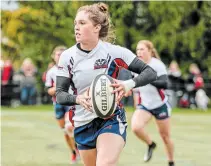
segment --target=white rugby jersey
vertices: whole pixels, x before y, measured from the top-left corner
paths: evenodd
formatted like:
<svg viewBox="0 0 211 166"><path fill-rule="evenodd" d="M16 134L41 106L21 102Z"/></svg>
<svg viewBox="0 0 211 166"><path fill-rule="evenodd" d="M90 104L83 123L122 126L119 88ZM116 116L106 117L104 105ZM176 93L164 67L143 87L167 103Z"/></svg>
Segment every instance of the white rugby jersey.
<svg viewBox="0 0 211 166"><path fill-rule="evenodd" d="M57 66L55 65L47 71L45 85L47 87L52 87L56 86L56 78ZM52 101L55 102L56 102L56 97L54 97L56 96L52 97Z"/></svg>
<svg viewBox="0 0 211 166"><path fill-rule="evenodd" d="M140 98L140 103L138 104L142 104L145 107L150 110L150 109L154 109L159 107L163 105L163 104L167 102L168 98L165 94L163 89L159 89L154 86L150 84L147 84L147 85L140 87L134 89L135 92L139 92ZM164 63L160 60L156 58L152 57L150 62L147 64L151 67L157 72L157 76L166 75L167 73L167 71Z"/></svg>
<svg viewBox="0 0 211 166"><path fill-rule="evenodd" d="M47 71L45 85L47 87L52 87L56 85L56 78L57 66L55 65Z"/></svg>
<svg viewBox="0 0 211 166"><path fill-rule="evenodd" d="M45 85L47 87L55 87L56 85L56 74L58 70L58 67L55 65L47 71ZM69 89L69 93L72 94L73 94L73 92L71 88L73 87L70 87ZM56 96L52 97L53 102L56 102L56 97L54 97Z"/></svg>
<svg viewBox="0 0 211 166"><path fill-rule="evenodd" d="M123 67L127 69L130 64L136 56L128 49L99 40L97 45L91 52L87 53L78 49L76 45L64 51L61 56L59 61L58 68L57 76L61 76L71 78L73 83L73 86L75 89L74 93L79 95L84 93L90 86L94 78L98 75L104 73L109 75L114 78L117 78L119 70L119 67ZM95 113L85 110L85 108L80 105L76 105L76 109L74 113L75 114L73 118L75 127L84 125L88 123L98 116Z"/></svg>

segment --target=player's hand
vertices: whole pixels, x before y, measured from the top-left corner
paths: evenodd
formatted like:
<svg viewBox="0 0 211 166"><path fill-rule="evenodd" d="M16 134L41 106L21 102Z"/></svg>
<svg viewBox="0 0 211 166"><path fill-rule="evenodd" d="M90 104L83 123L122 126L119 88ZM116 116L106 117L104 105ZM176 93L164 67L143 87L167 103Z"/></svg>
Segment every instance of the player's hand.
<svg viewBox="0 0 211 166"><path fill-rule="evenodd" d="M131 90L127 92L126 92L124 96L125 97L132 96L132 90Z"/></svg>
<svg viewBox="0 0 211 166"><path fill-rule="evenodd" d="M87 89L82 95L78 95L76 98L76 103L79 104L89 111L91 111L92 107L91 102L91 97L89 95L89 89Z"/></svg>
<svg viewBox="0 0 211 166"><path fill-rule="evenodd" d="M125 87L123 83L123 81L119 80L113 79L114 81L115 82L110 85L115 88L113 92L111 93L116 93L116 103L119 103L124 95L126 94Z"/></svg>

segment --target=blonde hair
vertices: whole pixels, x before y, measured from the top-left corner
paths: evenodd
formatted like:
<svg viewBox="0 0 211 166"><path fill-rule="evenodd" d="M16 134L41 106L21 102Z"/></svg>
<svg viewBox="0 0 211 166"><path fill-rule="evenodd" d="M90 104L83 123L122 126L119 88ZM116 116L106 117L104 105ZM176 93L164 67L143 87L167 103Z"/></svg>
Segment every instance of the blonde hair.
<svg viewBox="0 0 211 166"><path fill-rule="evenodd" d="M21 68L23 71L29 70L29 69L34 72L36 71L36 68L31 58L25 58L22 63Z"/></svg>
<svg viewBox="0 0 211 166"><path fill-rule="evenodd" d="M169 66L169 68L172 68L172 66L175 66L176 69L179 70L179 66L177 62L178 61L172 60Z"/></svg>
<svg viewBox="0 0 211 166"><path fill-rule="evenodd" d="M101 25L101 28L99 34L99 38L104 41L113 42L115 41L115 35L113 30L113 26L111 22L108 10L109 10L107 5L104 3L97 3L90 5L86 5L79 8L77 12L77 13L81 11L86 11L84 12L89 13L89 17L91 21L92 21L94 25Z"/></svg>
<svg viewBox="0 0 211 166"><path fill-rule="evenodd" d="M157 52L157 51L154 47L153 43L151 41L147 40L140 40L137 45L140 45L138 44L142 43L151 51L152 57L154 57L158 59L160 59L160 57Z"/></svg>
<svg viewBox="0 0 211 166"><path fill-rule="evenodd" d="M193 63L191 65L190 63L189 70L190 72L194 72L196 74L200 74L201 72L197 64Z"/></svg>
<svg viewBox="0 0 211 166"><path fill-rule="evenodd" d="M67 47L60 45L61 46L56 46L53 50L51 56L51 58L54 58L56 52L59 51L63 51L67 49Z"/></svg>
<svg viewBox="0 0 211 166"><path fill-rule="evenodd" d="M34 65L32 59L30 58L25 58L22 63L22 68L23 68L28 65L34 66L32 65Z"/></svg>

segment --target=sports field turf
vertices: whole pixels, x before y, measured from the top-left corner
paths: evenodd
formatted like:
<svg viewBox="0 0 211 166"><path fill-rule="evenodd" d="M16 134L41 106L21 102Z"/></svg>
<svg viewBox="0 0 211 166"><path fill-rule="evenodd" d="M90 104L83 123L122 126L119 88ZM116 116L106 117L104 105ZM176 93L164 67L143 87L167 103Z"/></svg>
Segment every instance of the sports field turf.
<svg viewBox="0 0 211 166"><path fill-rule="evenodd" d="M69 158L68 149L63 138L63 133L59 128L54 118L54 114L51 106L33 106L35 107L1 108L1 165L4 166L69 166L68 160ZM174 109L172 115L172 137L175 143L175 150L176 166L211 166L211 110L208 110L207 112L177 109ZM148 131L155 141L157 142L158 146L151 161L147 164L143 162L143 156L146 149L146 146L136 138L130 129L130 119L132 114L131 110L127 112L129 123L127 139L127 143L122 154L118 166L167 166L165 151L162 141L158 134L154 121L151 121L147 128ZM83 164L76 164L76 166L80 166Z"/></svg>

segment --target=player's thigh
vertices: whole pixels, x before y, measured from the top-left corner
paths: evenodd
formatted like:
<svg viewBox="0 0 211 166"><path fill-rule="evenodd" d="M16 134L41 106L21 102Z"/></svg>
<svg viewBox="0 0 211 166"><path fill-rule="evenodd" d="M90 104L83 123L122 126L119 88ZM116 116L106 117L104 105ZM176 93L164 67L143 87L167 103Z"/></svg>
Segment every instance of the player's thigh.
<svg viewBox="0 0 211 166"><path fill-rule="evenodd" d="M165 104L156 110L158 112L155 117L156 119L156 123L160 134L165 136L169 136L170 135L171 121L171 108L167 102L166 104Z"/></svg>
<svg viewBox="0 0 211 166"><path fill-rule="evenodd" d="M160 134L161 136L170 137L171 125L171 119L169 116L168 118L161 120L156 119L156 123Z"/></svg>
<svg viewBox="0 0 211 166"><path fill-rule="evenodd" d="M139 128L140 128L140 129L145 127L145 126L149 121L152 117L152 114L145 110L139 109L140 110L136 110L133 115L131 121L131 125L132 129Z"/></svg>
<svg viewBox="0 0 211 166"><path fill-rule="evenodd" d="M90 149L88 150L79 150L80 156L84 164L84 166L96 166L96 161L97 153L96 149Z"/></svg>
<svg viewBox="0 0 211 166"><path fill-rule="evenodd" d="M119 135L112 133L102 133L104 134L100 134L97 139L97 166L105 165L106 164L111 165L115 165L117 162L120 154L125 144L124 138Z"/></svg>

